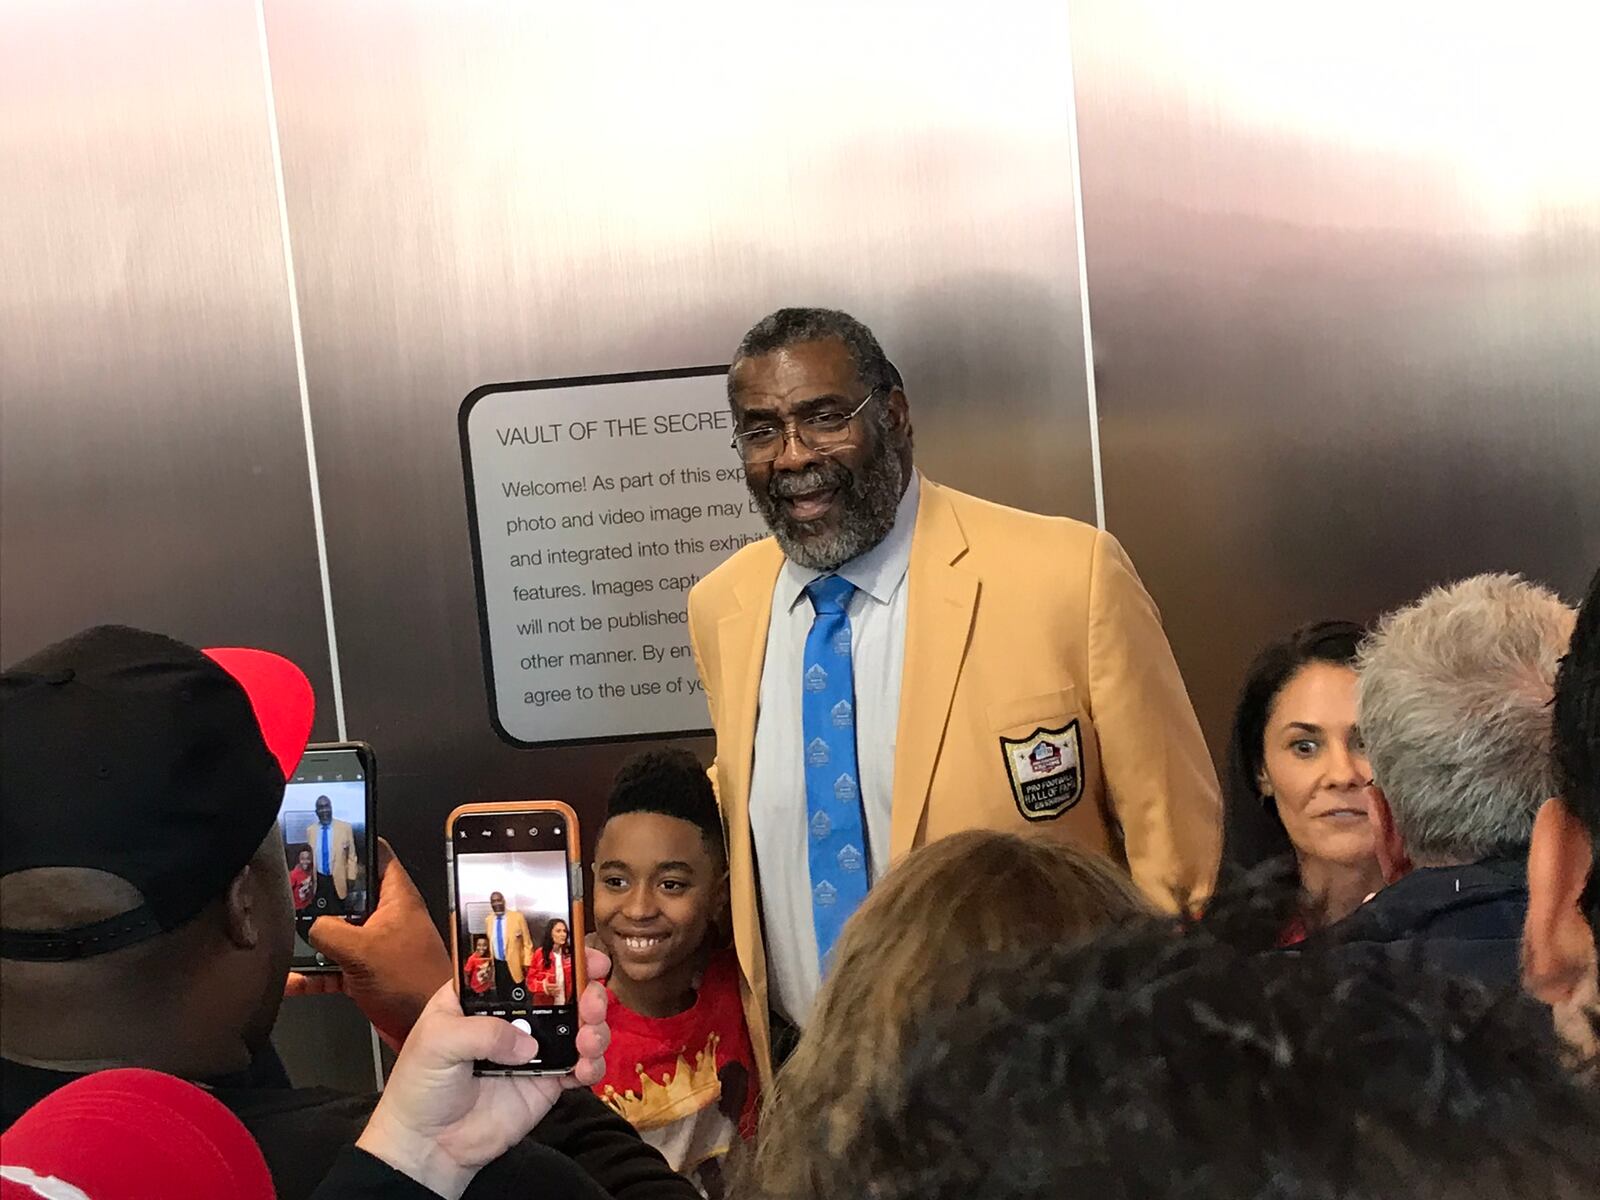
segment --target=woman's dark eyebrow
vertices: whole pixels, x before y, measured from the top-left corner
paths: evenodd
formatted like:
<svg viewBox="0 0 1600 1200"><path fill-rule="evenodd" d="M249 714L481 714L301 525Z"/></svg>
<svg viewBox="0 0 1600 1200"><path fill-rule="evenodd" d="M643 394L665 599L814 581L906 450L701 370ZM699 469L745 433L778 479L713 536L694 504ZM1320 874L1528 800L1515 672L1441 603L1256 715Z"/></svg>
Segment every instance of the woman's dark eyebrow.
<svg viewBox="0 0 1600 1200"><path fill-rule="evenodd" d="M1297 729L1312 733L1320 733L1324 732L1323 728L1319 725L1305 722L1294 721L1288 722L1286 727L1290 729Z"/></svg>

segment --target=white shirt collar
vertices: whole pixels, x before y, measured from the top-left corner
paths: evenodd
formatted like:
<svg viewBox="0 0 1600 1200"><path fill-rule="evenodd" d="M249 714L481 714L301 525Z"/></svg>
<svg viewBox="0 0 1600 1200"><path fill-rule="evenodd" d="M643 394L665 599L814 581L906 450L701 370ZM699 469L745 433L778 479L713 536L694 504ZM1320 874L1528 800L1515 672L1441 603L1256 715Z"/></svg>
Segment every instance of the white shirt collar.
<svg viewBox="0 0 1600 1200"><path fill-rule="evenodd" d="M897 506L894 524L887 535L877 544L833 571L881 604L888 604L908 573L912 542L920 496L920 474L915 469ZM775 595L777 612L789 612L801 599L808 584L826 573L801 566L787 559L780 571Z"/></svg>

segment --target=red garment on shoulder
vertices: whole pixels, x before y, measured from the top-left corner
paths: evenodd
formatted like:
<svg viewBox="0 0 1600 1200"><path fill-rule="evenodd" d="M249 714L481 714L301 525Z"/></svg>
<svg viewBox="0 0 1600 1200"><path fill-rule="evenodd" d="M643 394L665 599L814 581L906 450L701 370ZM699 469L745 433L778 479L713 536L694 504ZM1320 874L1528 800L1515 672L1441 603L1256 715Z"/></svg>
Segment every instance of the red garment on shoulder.
<svg viewBox="0 0 1600 1200"><path fill-rule="evenodd" d="M759 1101L758 1078L740 996L737 960L731 948L717 952L708 962L694 1003L682 1013L662 1018L645 1017L627 1008L611 993L608 1020L613 1038L606 1054L607 1073L593 1091L643 1132L683 1122L728 1120L744 1140L754 1135ZM677 1170L693 1170L694 1162L672 1163Z"/></svg>

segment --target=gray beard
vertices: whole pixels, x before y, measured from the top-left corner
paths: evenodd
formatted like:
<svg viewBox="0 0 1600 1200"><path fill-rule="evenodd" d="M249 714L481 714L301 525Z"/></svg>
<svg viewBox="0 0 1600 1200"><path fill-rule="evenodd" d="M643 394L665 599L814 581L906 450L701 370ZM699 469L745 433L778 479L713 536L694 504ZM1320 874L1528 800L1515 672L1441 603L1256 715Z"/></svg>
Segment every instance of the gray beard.
<svg viewBox="0 0 1600 1200"><path fill-rule="evenodd" d="M781 475L774 473L765 489L750 488L755 503L784 554L799 566L822 572L831 572L880 543L892 529L906 481L905 468L898 453L899 447L886 438L880 438L878 454L857 477L836 461L825 460L799 474ZM793 521L783 512L779 497L822 489L837 488L843 505L843 518L836 532L820 536L806 533L805 523Z"/></svg>

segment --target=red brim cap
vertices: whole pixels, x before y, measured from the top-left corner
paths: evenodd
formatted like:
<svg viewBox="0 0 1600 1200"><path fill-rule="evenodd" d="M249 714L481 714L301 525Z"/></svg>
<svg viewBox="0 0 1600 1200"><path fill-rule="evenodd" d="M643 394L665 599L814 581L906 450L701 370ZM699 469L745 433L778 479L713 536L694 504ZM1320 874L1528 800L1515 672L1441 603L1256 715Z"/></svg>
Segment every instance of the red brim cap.
<svg viewBox="0 0 1600 1200"><path fill-rule="evenodd" d="M0 1140L0 1164L71 1185L93 1200L165 1200L184 1196L271 1200L275 1193L262 1153L240 1120L217 1099L195 1085L156 1071L120 1068L85 1076L57 1090L22 1115Z"/></svg>
<svg viewBox="0 0 1600 1200"><path fill-rule="evenodd" d="M207 648L202 651L239 683L249 698L266 745L279 763L286 781L292 776L303 755L311 732L315 709L313 689L305 674L291 661L277 654L250 648Z"/></svg>

